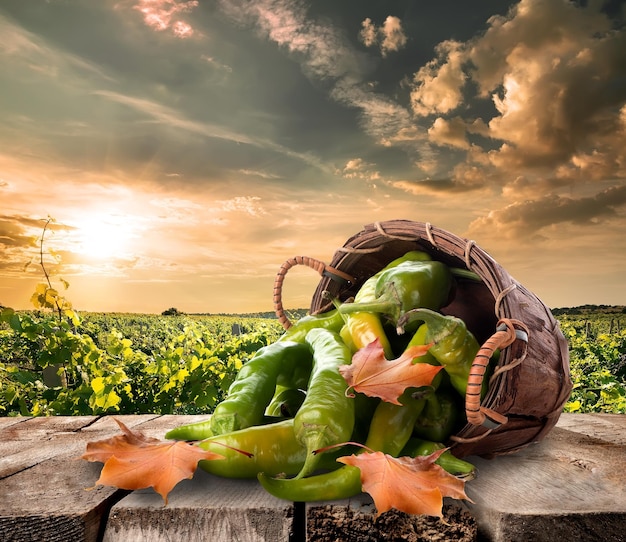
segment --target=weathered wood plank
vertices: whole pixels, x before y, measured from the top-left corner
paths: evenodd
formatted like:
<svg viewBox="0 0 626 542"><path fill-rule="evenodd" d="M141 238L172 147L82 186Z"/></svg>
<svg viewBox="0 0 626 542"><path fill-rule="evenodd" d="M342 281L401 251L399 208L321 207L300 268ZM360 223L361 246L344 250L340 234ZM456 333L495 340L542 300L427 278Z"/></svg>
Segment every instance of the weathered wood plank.
<svg viewBox="0 0 626 542"><path fill-rule="evenodd" d="M0 502L0 539L4 542L28 542L32 541L51 542L81 541L96 542L102 519L113 502L121 497L121 493L113 488L98 487L90 491L85 490L94 484L99 475L99 469L97 465L78 460L65 459L49 459L3 479L0 484L0 490L3 496Z"/></svg>
<svg viewBox="0 0 626 542"><path fill-rule="evenodd" d="M13 424L0 428L0 479L7 477L42 462L60 455L77 453L78 448L76 442L85 442L80 437L79 432L97 420L93 417L47 417L45 418L23 418L21 423Z"/></svg>
<svg viewBox="0 0 626 542"><path fill-rule="evenodd" d="M100 487L87 491L98 480L101 464L79 460L88 441L104 439L119 433L119 427L111 417L51 417L47 418L24 418L17 423L3 425L0 429L0 494L4 495L0 502L0 541L96 541L103 520L112 504L128 493L113 488ZM150 422L157 432L159 415L142 416L123 416L124 423L131 427ZM168 417L162 422L164 428L170 428L172 420ZM183 423L191 418L177 417L178 422Z"/></svg>
<svg viewBox="0 0 626 542"><path fill-rule="evenodd" d="M152 490L135 491L116 504L111 510L104 535L104 542L167 542L174 541L197 542L231 542L235 540L241 542L288 542L293 525L294 504L279 500L266 493L256 480L233 480L216 477L202 471L197 471L192 480L184 480L169 494L168 503L165 507L162 498Z"/></svg>
<svg viewBox="0 0 626 542"><path fill-rule="evenodd" d="M0 431L10 426L27 420L28 418L21 417L17 416L18 417L0 417Z"/></svg>
<svg viewBox="0 0 626 542"><path fill-rule="evenodd" d="M592 420L566 416L560 424L541 442L512 455L501 456L491 460L467 458L478 467L479 477L467 484L467 493L474 502L467 504L469 511L477 518L482 536L494 542L543 541L565 540L585 542L600 541L624 541L626 520L626 445L621 443L626 427L626 416L618 416L610 418L611 430ZM593 426L600 427L607 440L586 435L594 431ZM581 432L566 430L564 425Z"/></svg>
<svg viewBox="0 0 626 542"><path fill-rule="evenodd" d="M626 445L626 415L618 414L594 413L596 414L562 414L557 423L558 427L595 438L622 445Z"/></svg>

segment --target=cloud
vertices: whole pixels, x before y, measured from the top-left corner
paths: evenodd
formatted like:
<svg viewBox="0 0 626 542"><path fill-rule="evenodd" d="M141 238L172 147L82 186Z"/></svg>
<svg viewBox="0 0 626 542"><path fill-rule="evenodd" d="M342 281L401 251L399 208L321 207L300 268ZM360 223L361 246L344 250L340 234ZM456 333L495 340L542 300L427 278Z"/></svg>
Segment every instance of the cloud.
<svg viewBox="0 0 626 542"><path fill-rule="evenodd" d="M426 116L438 113L449 113L461 105L463 98L463 88L468 78L463 68L466 61L467 54L464 45L450 39L437 45L436 50L437 58L430 61L425 65L414 75L413 86L410 95L412 110L418 116Z"/></svg>
<svg viewBox="0 0 626 542"><path fill-rule="evenodd" d="M427 134L412 122L410 113L407 109L387 97L369 91L349 80L337 81L336 86L330 91L330 96L338 102L357 109L361 111L360 123L366 133L372 137L379 144L386 147L397 146L413 149L423 155L430 155L430 148L427 144Z"/></svg>
<svg viewBox="0 0 626 542"><path fill-rule="evenodd" d="M466 117L465 105L469 96L493 103L491 118L483 118L487 131L481 129L481 135L491 138L490 161L501 173L527 169L542 172L561 167L560 174L572 178L605 179L626 177L623 111L626 100L626 88L623 84L623 67L626 63L626 34L623 28L613 28L610 21L599 9L599 3L591 3L583 7L571 2L521 0L504 16L492 16L484 33L466 42L444 41L436 47L436 56L414 75L411 92L412 111L419 117L457 115L469 122L477 120ZM434 131L432 135L441 137L441 131Z"/></svg>
<svg viewBox="0 0 626 542"><path fill-rule="evenodd" d="M208 55L201 55L202 60L203 60L213 68L219 71L227 73L232 73L233 71L232 67L219 61L213 57Z"/></svg>
<svg viewBox="0 0 626 542"><path fill-rule="evenodd" d="M437 117L428 131L429 140L435 144L440 145L444 145L464 149L468 149L470 146L466 136L466 126L464 120L458 116L448 120L441 117Z"/></svg>
<svg viewBox="0 0 626 542"><path fill-rule="evenodd" d="M33 74L41 74L60 83L69 87L84 86L84 81L96 78L100 80L113 81L113 79L101 70L99 66L89 62L78 56L58 48L43 40L34 34L17 25L0 13L0 34L3 38L0 42L0 66L6 63L9 67L2 68L10 71L13 77L30 79Z"/></svg>
<svg viewBox="0 0 626 542"><path fill-rule="evenodd" d="M347 39L333 28L308 18L305 6L300 3L284 0L261 0L253 2L242 0L221 0L221 8L234 22L243 25L255 25L260 35L274 42L302 60L302 66L310 77L324 80L351 77L359 78L364 66L359 58L355 55L346 54L349 47Z"/></svg>
<svg viewBox="0 0 626 542"><path fill-rule="evenodd" d="M304 73L312 80L329 86L329 94L336 102L360 111L362 129L379 143L386 146L400 144L417 153L430 154L425 133L416 129L409 110L387 96L373 92L365 81L369 66L365 57L355 50L343 33L328 23L323 24L309 17L303 4L286 0L261 0L253 2L246 2L239 0L221 0L222 10L234 21L242 25L255 25L260 35L286 49L300 64ZM387 48L400 47L399 23L393 16L387 19L382 28L383 38Z"/></svg>
<svg viewBox="0 0 626 542"><path fill-rule="evenodd" d="M381 44L381 50L383 57L390 51L398 51L406 45L407 39L402 28L401 20L397 17L393 16L388 16L384 22L382 28L378 30L383 36Z"/></svg>
<svg viewBox="0 0 626 542"><path fill-rule="evenodd" d="M265 171L246 169L240 169L236 171L242 175L258 177L264 179L272 180L277 179L281 179L281 176L276 174Z"/></svg>
<svg viewBox="0 0 626 542"><path fill-rule="evenodd" d="M444 191L447 192L453 187L453 183L449 180L399 180L390 183L396 188L410 194L417 195L422 195L426 193L436 194L440 194Z"/></svg>
<svg viewBox="0 0 626 542"><path fill-rule="evenodd" d="M379 46L383 57L386 57L389 52L399 51L407 44L407 38L403 30L400 18L393 16L388 16L380 27L377 27L370 18L366 18L362 23L362 28L359 34L359 38L366 47Z"/></svg>
<svg viewBox="0 0 626 542"><path fill-rule="evenodd" d="M191 12L194 8L198 7L199 2L196 0L183 1L179 0L138 0L136 5L132 7L141 13L144 19L144 23L155 31L169 31L175 36L182 39L192 37L195 32L191 25L187 22L179 18L182 14Z"/></svg>
<svg viewBox="0 0 626 542"><path fill-rule="evenodd" d="M271 150L275 152L306 163L325 172L331 171L325 164L312 154L297 152L267 139L251 136L240 132L236 132L218 125L189 119L178 110L170 108L152 100L127 95L111 91L99 90L92 93L111 101L123 104L153 119L156 123L210 138L220 139L240 144L245 144L264 149Z"/></svg>
<svg viewBox="0 0 626 542"><path fill-rule="evenodd" d="M218 201L216 203L218 207L225 212L239 212L254 217L260 217L268 214L268 212L264 209L260 203L262 198L255 196L238 196L228 200Z"/></svg>
<svg viewBox="0 0 626 542"><path fill-rule="evenodd" d="M375 164L366 162L361 158L355 158L348 161L343 168L341 172L342 176L347 179L357 179L366 181L373 183L382 181L380 171L377 170Z"/></svg>
<svg viewBox="0 0 626 542"><path fill-rule="evenodd" d="M469 225L470 234L486 236L496 231L498 236L506 239L527 240L531 241L542 235L542 230L552 225L561 223L584 224L601 224L604 220L616 217L620 219L618 211L626 206L626 186L614 186L589 197L573 198L550 194L538 198L515 202L501 209L492 211L486 216L475 220Z"/></svg>
<svg viewBox="0 0 626 542"><path fill-rule="evenodd" d="M0 215L0 245L4 245L4 247L20 247L25 248L35 246L36 242L36 238L32 235L32 231L28 231L34 226L38 226L40 230L43 227L43 223L22 217L10 215Z"/></svg>
<svg viewBox="0 0 626 542"><path fill-rule="evenodd" d="M378 30L370 18L366 18L362 23L362 28L359 34L359 38L366 47L372 47L378 43Z"/></svg>
<svg viewBox="0 0 626 542"><path fill-rule="evenodd" d="M40 261L40 241L46 219L34 218L26 214L15 213L0 215L0 268L6 278L18 278L22 279L41 275L41 268L37 265L30 265ZM67 232L74 229L70 226L55 222L49 222L46 232L46 243L43 257L47 270L51 272L59 268L57 258L63 257L62 250L55 251L55 257L51 258L47 248L50 248L50 240L56 232Z"/></svg>

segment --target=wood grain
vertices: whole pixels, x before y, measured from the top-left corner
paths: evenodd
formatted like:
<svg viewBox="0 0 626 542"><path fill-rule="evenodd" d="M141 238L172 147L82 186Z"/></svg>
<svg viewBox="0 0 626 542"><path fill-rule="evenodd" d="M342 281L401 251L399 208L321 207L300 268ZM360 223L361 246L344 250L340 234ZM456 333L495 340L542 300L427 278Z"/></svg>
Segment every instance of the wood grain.
<svg viewBox="0 0 626 542"><path fill-rule="evenodd" d="M150 490L135 491L112 507L104 535L104 542L150 541L155 542L178 540L188 542L230 542L234 540L244 542L288 542L294 514L294 504L277 499L266 493L256 480L234 480L215 477L203 471L197 471L192 480L184 480L170 493L166 507L161 497Z"/></svg>
<svg viewBox="0 0 626 542"><path fill-rule="evenodd" d="M599 416L572 415L563 417L546 439L515 454L502 456L490 460L473 457L467 458L478 467L479 476L467 485L467 494L475 502L467 507L477 519L482 533L487 539L496 542L573 540L580 541L624 541L626 520L626 457L626 415L603 415Z"/></svg>

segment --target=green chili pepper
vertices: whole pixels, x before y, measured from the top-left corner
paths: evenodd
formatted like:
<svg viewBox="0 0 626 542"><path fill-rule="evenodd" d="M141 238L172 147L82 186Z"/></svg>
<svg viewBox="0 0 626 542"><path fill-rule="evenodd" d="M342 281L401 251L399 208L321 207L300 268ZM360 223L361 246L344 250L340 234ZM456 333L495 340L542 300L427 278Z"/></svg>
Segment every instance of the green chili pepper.
<svg viewBox="0 0 626 542"><path fill-rule="evenodd" d="M257 477L262 486L271 494L276 497L291 501L300 502L323 501L350 498L362 492L360 468L349 465L344 465L334 471L302 478L273 478L270 473L260 472ZM397 454L408 440L411 434L412 426L423 405L423 401L411 399L409 394L405 399L409 404L399 407L390 403L380 402L374 414L365 446L374 451L381 451L390 455ZM363 453L365 449L361 448L354 453Z"/></svg>
<svg viewBox="0 0 626 542"><path fill-rule="evenodd" d="M396 324L401 316L412 309L419 307L438 309L445 305L449 302L453 284L453 277L449 267L442 262L430 260L423 261L406 261L394 267L383 270L380 274L375 275L374 298L361 301L355 297L354 303L345 303L338 310L345 314L364 311L372 313L379 313L387 316Z"/></svg>
<svg viewBox="0 0 626 542"><path fill-rule="evenodd" d="M312 357L309 352L309 355L293 356L285 356L281 361L279 370L276 382L277 388L306 389L310 376L312 368Z"/></svg>
<svg viewBox="0 0 626 542"><path fill-rule="evenodd" d="M459 318L449 315L444 315L434 311L423 308L410 310L399 322L401 326L412 321L422 321L426 327L426 341L434 343L428 351L442 365L449 376L452 385L462 396L466 395L469 373L473 362L480 346L474 336L467 328L464 322ZM487 392L487 378L483 382L482 396Z"/></svg>
<svg viewBox="0 0 626 542"><path fill-rule="evenodd" d="M284 341L274 343L260 349L253 358L246 362L240 370L235 380L229 388L226 399L217 405L211 418L211 429L214 434L218 435L256 425L261 422L265 410L274 395L278 377L282 364L300 361L306 364L306 359L311 356L308 346L297 342Z"/></svg>
<svg viewBox="0 0 626 542"><path fill-rule="evenodd" d="M422 325L415 331L407 345L405 349L414 346L420 346L428 344L427 337L427 330L426 326ZM428 363L432 365L439 365L439 363L433 355L428 351L426 353L413 360L413 363Z"/></svg>
<svg viewBox="0 0 626 542"><path fill-rule="evenodd" d="M425 406L415 424L413 432L414 436L436 442L445 442L458 426L461 418L460 413L463 406L458 404L458 395L445 389L439 388L436 392L428 396L425 400Z"/></svg>
<svg viewBox="0 0 626 542"><path fill-rule="evenodd" d="M447 450L439 456L435 463L451 474L459 476L465 479L474 479L476 472L476 467L467 461L458 458L452 454L450 450ZM416 438L411 438L401 452L401 457L410 457L427 456L446 447L443 443Z"/></svg>
<svg viewBox="0 0 626 542"><path fill-rule="evenodd" d="M377 407L372 418L366 446L374 451L382 451L395 457L402 449L411 436L414 427L425 406L425 396L432 395L434 390L428 386L426 391L422 390L421 394L414 388L407 389L399 398L401 405L381 401Z"/></svg>
<svg viewBox="0 0 626 542"><path fill-rule="evenodd" d="M343 341L353 353L358 350L354 344L350 331L347 325L348 324L344 324L339 333Z"/></svg>
<svg viewBox="0 0 626 542"><path fill-rule="evenodd" d="M433 258L427 252L414 250L406 253L402 256L393 260L384 267L378 274L387 270L404 264L408 262L429 261Z"/></svg>
<svg viewBox="0 0 626 542"><path fill-rule="evenodd" d="M298 477L308 476L316 467L320 456L312 452L321 448L348 441L352 434L355 422L354 400L346 395L347 383L338 370L339 366L349 364L351 360L351 352L341 339L339 334L325 329L318 328L311 330L305 338L313 353L313 367L305 400L294 418L294 429L297 439L308 450L306 461Z"/></svg>
<svg viewBox="0 0 626 542"><path fill-rule="evenodd" d="M320 328L338 332L344 324L344 320L341 314L335 309L327 312L315 315L308 315L298 320L288 329L282 335L277 342L287 341L303 343L307 334L311 329Z"/></svg>
<svg viewBox="0 0 626 542"><path fill-rule="evenodd" d="M420 388L408 388L399 398L401 406L379 400L372 415L365 445L367 449L378 451L394 456L400 452L410 438L417 420L425 405L425 398L434 393L441 380L438 373L431 386ZM263 487L274 496L288 500L304 502L348 498L361 492L360 469L349 465L345 465L332 472L303 478L282 479L278 480L265 473L259 474L258 478ZM425 334L415 334L411 341L411 345L424 344ZM425 363L434 360L428 354L416 358L415 362ZM370 411L376 403L365 403ZM361 453L365 450L361 448L354 453Z"/></svg>
<svg viewBox="0 0 626 542"><path fill-rule="evenodd" d="M211 415L208 418L200 421L182 425L170 430L165 434L165 438L170 440L199 441L215 436L211 428ZM285 416L278 416L264 415L259 425L266 425L275 423L286 420Z"/></svg>
<svg viewBox="0 0 626 542"><path fill-rule="evenodd" d="M367 438L374 413L381 402L380 398L371 397L353 390L354 395L355 415L355 425L353 433L350 440L354 442L364 442Z"/></svg>
<svg viewBox="0 0 626 542"><path fill-rule="evenodd" d="M213 433L211 429L211 417L207 418L207 419L192 423L179 426L168 431L165 435L165 439L189 441L199 441L213 436Z"/></svg>
<svg viewBox="0 0 626 542"><path fill-rule="evenodd" d="M390 359L393 355L391 345L385 333L380 317L376 314L369 312L362 311L345 314L341 311L341 306L337 300L333 300L345 322L344 336L349 334L349 340L344 341L351 346L351 351L354 352L368 345L378 339L385 354ZM355 302L366 302L374 299L374 289L376 281L375 276L368 279L360 288L355 297Z"/></svg>
<svg viewBox="0 0 626 542"><path fill-rule="evenodd" d="M278 498L294 502L306 502L336 500L352 497L362 492L360 468L349 465L345 465L333 471L299 479L293 479L273 478L269 473L261 472L256 477L267 492Z"/></svg>
<svg viewBox="0 0 626 542"><path fill-rule="evenodd" d="M205 460L200 461L199 465L203 470L216 475L232 478L255 478L259 472L278 474L296 474L302 467L305 461L306 451L295 438L293 427L293 419L288 419L274 424L255 426L206 439L199 443L200 448L223 455L225 459ZM249 453L252 457L244 454L237 450Z"/></svg>
<svg viewBox="0 0 626 542"><path fill-rule="evenodd" d="M300 502L322 501L349 498L362 492L360 468L349 465L344 465L329 473L319 474L304 478L280 479L272 478L269 473L259 473L258 478L262 486L271 494L282 499ZM380 401L374 412L365 445L368 449L396 456L403 448L410 438L416 420L424 405L424 398L414 398L415 389L409 389L400 398L401 406ZM363 453L365 449L361 448L354 453ZM432 393L432 388L426 393Z"/></svg>
<svg viewBox="0 0 626 542"><path fill-rule="evenodd" d="M426 252L418 251L411 251L406 253L401 257L394 260L362 284L354 298L354 303L340 305L337 300L333 300L345 321L345 326L351 340L344 340L351 348L353 352L366 346L378 338L385 354L388 359L393 359L393 351L379 316L369 311L344 311L342 307L370 303L376 301L376 284L381 274L390 269L413 262L420 262L432 259ZM343 336L345 337L345 330Z"/></svg>
<svg viewBox="0 0 626 542"><path fill-rule="evenodd" d="M438 309L446 304L449 299L453 282L450 267L439 261L409 261L385 271L379 276L376 286L376 296L380 298L387 293L393 284L393 293L399 297L404 311L417 307L423 307Z"/></svg>
<svg viewBox="0 0 626 542"><path fill-rule="evenodd" d="M372 417L368 435L365 445L370 449L377 451L382 451L388 455L397 456L412 434L414 427L430 397L434 395L440 384L441 378L441 372L435 376L430 386L418 388L407 388L398 399L401 404L399 405L383 401L379 403ZM425 344L426 337L424 333L415 333L407 347ZM438 365L432 356L427 353L414 359L412 363L430 363Z"/></svg>
<svg viewBox="0 0 626 542"><path fill-rule="evenodd" d="M345 465L333 471L301 479L294 479L274 478L265 472L260 472L257 477L262 486L275 497L294 502L307 502L337 500L349 498L361 493L362 489L360 468L349 465ZM449 450L445 450L435 462L449 473L467 480L474 479L476 472L475 466L468 462L455 457ZM401 457L416 457L422 455L429 455L445 447L443 444L411 438L396 456Z"/></svg>
<svg viewBox="0 0 626 542"><path fill-rule="evenodd" d="M269 416L280 416L293 418L306 398L306 393L303 389L286 388L280 390L274 396L264 413Z"/></svg>

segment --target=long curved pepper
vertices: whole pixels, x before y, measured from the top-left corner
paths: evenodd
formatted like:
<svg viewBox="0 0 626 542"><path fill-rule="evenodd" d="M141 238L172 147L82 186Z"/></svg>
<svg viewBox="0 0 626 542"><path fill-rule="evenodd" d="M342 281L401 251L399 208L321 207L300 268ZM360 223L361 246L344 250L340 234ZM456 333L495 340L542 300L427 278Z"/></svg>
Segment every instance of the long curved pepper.
<svg viewBox="0 0 626 542"><path fill-rule="evenodd" d="M305 399L294 418L294 429L297 439L308 451L305 464L298 476L302 477L311 474L319 463L320 455L312 453L318 449L349 441L355 425L355 415L354 398L346 396L347 383L338 370L340 366L350 364L352 355L349 349L343 342L338 333L323 329L313 329L306 335L306 342L310 347L313 354L313 367Z"/></svg>
<svg viewBox="0 0 626 542"><path fill-rule="evenodd" d="M287 363L293 363L310 358L311 354L307 345L297 342L286 341L273 343L260 349L255 356L243 365L234 381L229 388L227 397L217 405L211 417L211 430L215 435L222 434L252 426L257 425L262 421L265 410L269 404L275 392L278 378L282 366Z"/></svg>

